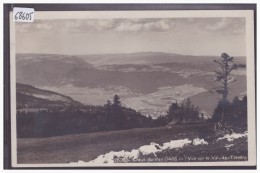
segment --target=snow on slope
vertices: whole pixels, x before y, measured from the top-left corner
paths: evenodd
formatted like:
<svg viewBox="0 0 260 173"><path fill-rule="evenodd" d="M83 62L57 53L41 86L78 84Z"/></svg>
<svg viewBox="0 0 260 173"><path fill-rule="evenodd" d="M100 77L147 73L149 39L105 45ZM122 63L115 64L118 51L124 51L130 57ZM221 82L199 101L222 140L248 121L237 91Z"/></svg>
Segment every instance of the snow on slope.
<svg viewBox="0 0 260 173"><path fill-rule="evenodd" d="M39 98L46 99L44 100L57 101L68 102L68 99L59 95L54 95L56 94L51 95L37 94L32 94L32 96Z"/></svg>
<svg viewBox="0 0 260 173"><path fill-rule="evenodd" d="M242 134L237 133L227 134L224 136L217 139L217 141L225 139L228 139L226 140L230 142L233 141L235 139L242 138L243 137L247 137L248 135L248 133L246 132Z"/></svg>
<svg viewBox="0 0 260 173"><path fill-rule="evenodd" d="M80 161L76 162L72 162L69 164L73 164L90 163L88 164L95 163L115 163L115 158L119 158L123 162L130 162L138 159L140 155L154 155L156 158L158 153L171 149L175 149L184 147L185 146L190 144L197 145L207 145L207 142L206 142L202 139L197 138L193 140L193 141L186 138L187 139L173 140L169 142L164 143L162 146L158 144L153 142L149 145L144 145L137 149L133 149L132 151L124 151L124 150L116 152L117 151L112 151L103 155L98 156L97 158L89 162Z"/></svg>
<svg viewBox="0 0 260 173"><path fill-rule="evenodd" d="M196 138L192 140L190 140L186 138L187 139L173 140L169 141L171 142L167 142L162 145L153 142L149 144L151 145L145 145L131 151L127 151L123 150L119 151L112 151L103 155L98 156L97 158L89 162L85 162L80 160L77 162L72 162L69 164L86 164L90 165L93 164L93 165L102 163L111 164L117 163L116 159L117 160L120 160L120 163L123 163L137 161L143 156L147 156L152 155L156 157L158 156L156 155L163 152L167 152L168 150L182 148L188 145L208 145L208 143L204 139ZM240 133L227 134L222 137L218 138L217 141L225 139L230 142L234 141L236 139L247 137L247 132L239 134ZM232 144L226 144L224 147L228 150L235 145L231 143Z"/></svg>
<svg viewBox="0 0 260 173"><path fill-rule="evenodd" d="M208 145L208 141L207 143L204 139L202 139L197 138L193 140L193 145Z"/></svg>

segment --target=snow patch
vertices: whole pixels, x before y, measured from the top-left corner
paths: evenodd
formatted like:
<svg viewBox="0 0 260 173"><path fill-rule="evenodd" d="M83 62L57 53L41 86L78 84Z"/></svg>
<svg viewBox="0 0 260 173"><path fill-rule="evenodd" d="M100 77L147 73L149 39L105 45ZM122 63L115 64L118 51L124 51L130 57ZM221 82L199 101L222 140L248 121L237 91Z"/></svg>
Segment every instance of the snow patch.
<svg viewBox="0 0 260 173"><path fill-rule="evenodd" d="M69 101L65 98L59 95L53 95L55 94L51 95L47 95L37 94L32 94L32 96L39 98L40 98L52 101L61 101L66 102Z"/></svg>
<svg viewBox="0 0 260 173"><path fill-rule="evenodd" d="M230 145L225 145L225 148L229 149L231 147L235 145L233 144L228 144Z"/></svg>
<svg viewBox="0 0 260 173"><path fill-rule="evenodd" d="M217 139L217 141L225 139L227 139L227 141L231 142L232 141L239 138L246 137L247 137L248 133L247 135L247 132L246 132L242 134L234 133L230 134L226 134L226 135Z"/></svg>
<svg viewBox="0 0 260 173"><path fill-rule="evenodd" d="M184 139L180 140L171 140L170 142L164 143L162 148L164 149L162 150L171 149L178 148L182 148L184 146L188 144L191 144L192 142L191 140L187 139Z"/></svg>
<svg viewBox="0 0 260 173"><path fill-rule="evenodd" d="M193 140L193 145L208 145L208 141L207 143L204 139L202 139L197 138Z"/></svg>
<svg viewBox="0 0 260 173"><path fill-rule="evenodd" d="M112 151L104 155L101 155L99 156L95 159L89 162L90 163L114 163L114 159L118 159L118 158L122 160L124 162L125 162L137 159L139 155L140 151L138 150L133 150L130 152L122 150L123 151L120 151L116 152Z"/></svg>
<svg viewBox="0 0 260 173"><path fill-rule="evenodd" d="M86 163L84 164L99 163L106 163L111 164L115 163L115 160L119 160L122 162L129 162L134 161L140 158L140 156L145 155L154 155L156 158L158 153L172 149L182 148L183 147L190 144L197 145L204 145L209 144L203 140L205 139L201 139L197 138L193 140L193 141L186 138L187 139L176 140L172 140L169 142L164 143L162 146L158 144L153 142L149 145L145 145L138 148L140 149L133 149L132 151L128 151L122 150L117 152L113 151L110 152L103 155L98 156L97 158L89 162L77 161L79 162L72 162L69 164L79 164Z"/></svg>
<svg viewBox="0 0 260 173"><path fill-rule="evenodd" d="M139 149L140 153L142 153L144 155L154 154L156 157L156 152L160 152L161 150L161 146L159 144L155 143L152 142L150 145L145 145L140 147Z"/></svg>

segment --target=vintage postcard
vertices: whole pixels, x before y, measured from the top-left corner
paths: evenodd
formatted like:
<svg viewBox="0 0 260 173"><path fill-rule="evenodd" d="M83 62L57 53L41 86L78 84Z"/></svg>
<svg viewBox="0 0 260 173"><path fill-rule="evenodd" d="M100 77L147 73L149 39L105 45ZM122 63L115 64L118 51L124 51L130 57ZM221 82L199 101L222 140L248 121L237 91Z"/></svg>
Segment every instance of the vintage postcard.
<svg viewBox="0 0 260 173"><path fill-rule="evenodd" d="M34 21L26 22L13 21L12 12L10 16L11 60L11 87L12 167L95 167L182 166L256 166L255 87L254 10L197 10L161 11L154 11L34 11Z"/></svg>

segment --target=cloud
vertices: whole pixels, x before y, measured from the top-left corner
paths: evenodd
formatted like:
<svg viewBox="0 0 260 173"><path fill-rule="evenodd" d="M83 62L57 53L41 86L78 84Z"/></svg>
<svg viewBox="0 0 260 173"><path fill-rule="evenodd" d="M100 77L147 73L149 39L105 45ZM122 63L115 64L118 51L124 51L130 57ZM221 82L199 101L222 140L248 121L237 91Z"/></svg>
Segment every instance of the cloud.
<svg viewBox="0 0 260 173"><path fill-rule="evenodd" d="M162 32L170 30L174 28L175 24L173 20L167 19L158 19L142 20L138 19L140 20L128 20L120 22L114 29L115 31L126 32L136 32L147 31Z"/></svg>
<svg viewBox="0 0 260 173"><path fill-rule="evenodd" d="M16 32L20 33L24 33L36 31L48 31L53 30L55 25L53 25L53 23L48 21L46 22L38 20L39 21L35 21L32 23L17 23L16 26Z"/></svg>
<svg viewBox="0 0 260 173"><path fill-rule="evenodd" d="M226 32L234 34L238 34L246 32L245 31L245 19L243 18L217 18L217 19L209 21L204 25L206 30L217 32L218 31Z"/></svg>
<svg viewBox="0 0 260 173"><path fill-rule="evenodd" d="M113 28L115 24L115 21L111 20L99 20L95 23L95 27L99 30L104 30Z"/></svg>
<svg viewBox="0 0 260 173"><path fill-rule="evenodd" d="M182 30L186 28L193 28L200 27L201 31L206 30L212 32L223 32L233 34L239 34L245 32L245 18L138 18L134 19L81 19L59 20L37 20L33 23L27 24L22 24L18 23L16 30L18 32L28 32L39 31L66 32L70 33L77 32L87 32L92 31L101 32L105 31L124 32L132 33L149 32L155 32L178 31Z"/></svg>
<svg viewBox="0 0 260 173"><path fill-rule="evenodd" d="M147 31L162 32L170 30L174 28L175 24L174 19L77 19L73 20L39 20L35 23L29 24L31 25L18 24L17 31L18 32L44 31L48 31L69 32L76 32L99 31L105 31L128 32L138 32Z"/></svg>
<svg viewBox="0 0 260 173"><path fill-rule="evenodd" d="M119 25L114 28L115 31L125 32L129 31L130 33L131 31L136 32L141 31L143 26L142 25L142 24L135 23L126 21L127 22L123 22L119 24Z"/></svg>
<svg viewBox="0 0 260 173"><path fill-rule="evenodd" d="M228 19L224 18L222 18L222 19L218 21L213 23L214 24L210 24L206 26L206 29L209 30L215 31L225 29L229 24L229 23Z"/></svg>
<svg viewBox="0 0 260 173"><path fill-rule="evenodd" d="M174 24L173 20L167 19L90 19L86 20L69 20L65 22L65 25L64 30L72 32L76 32L97 31L107 31L126 32L134 32L151 31L158 32L167 31L173 28Z"/></svg>
<svg viewBox="0 0 260 173"><path fill-rule="evenodd" d="M145 23L144 25L144 29L147 31L166 31L172 29L175 25L175 23L173 21L169 20L158 20L160 21Z"/></svg>
<svg viewBox="0 0 260 173"><path fill-rule="evenodd" d="M82 23L78 20L69 20L65 22L65 26L64 27L69 29L78 28L81 24Z"/></svg>
<svg viewBox="0 0 260 173"><path fill-rule="evenodd" d="M25 33L30 31L31 27L31 25L30 24L24 25L26 24L18 25L17 23L16 27L16 31L18 32Z"/></svg>
<svg viewBox="0 0 260 173"><path fill-rule="evenodd" d="M53 25L51 25L47 23L38 23L40 24L36 24L36 29L41 30L45 30L49 31L49 30L53 29Z"/></svg>
<svg viewBox="0 0 260 173"><path fill-rule="evenodd" d="M100 31L111 30L114 26L114 20L112 19L93 19L83 20L78 19L74 20L70 20L60 21L60 25L62 30L62 31L71 32L79 32L96 31ZM61 25L62 25L61 23L64 23L63 28Z"/></svg>

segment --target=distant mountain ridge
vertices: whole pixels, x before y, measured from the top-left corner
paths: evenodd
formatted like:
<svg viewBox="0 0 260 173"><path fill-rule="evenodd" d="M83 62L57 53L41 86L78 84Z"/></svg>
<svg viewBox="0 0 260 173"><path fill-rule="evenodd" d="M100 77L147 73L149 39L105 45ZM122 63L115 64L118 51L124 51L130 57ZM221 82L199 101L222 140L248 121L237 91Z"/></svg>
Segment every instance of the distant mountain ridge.
<svg viewBox="0 0 260 173"><path fill-rule="evenodd" d="M77 56L96 66L110 65L129 64L141 64L143 65L152 64L175 63L192 63L196 64L200 63L204 63L207 61L211 61L219 57L215 56L202 56L184 55L171 53L157 52L135 52L137 53L116 54L101 54L83 55L79 55ZM240 56L235 58L240 59L241 59L242 62L244 58Z"/></svg>
<svg viewBox="0 0 260 173"><path fill-rule="evenodd" d="M98 55L75 56L48 54L17 54L16 68L17 76L17 82L37 86L53 86L58 87L71 84L80 87L105 87L109 85L125 86L138 92L146 90L153 90L163 86L181 85L191 80L189 80L182 77L179 72L185 70L184 72L194 70L202 70L203 68L204 73L215 70L214 69L213 57L201 57L181 55L157 52L140 52L142 53L120 54ZM127 65L126 67L122 67L122 65Z"/></svg>
<svg viewBox="0 0 260 173"><path fill-rule="evenodd" d="M155 64L170 63L174 62L181 63L188 63L186 62L193 63L198 63L205 62L205 59L209 59L209 57L200 56L200 57L188 55L183 55L167 53L159 52L137 52L139 53L119 54L111 54L105 55L101 54L93 55L86 55L78 56L90 63L96 66L109 65L130 64L135 64L146 65Z"/></svg>
<svg viewBox="0 0 260 173"><path fill-rule="evenodd" d="M40 54L16 54L16 66L17 82L22 83L34 85L56 85L61 84L62 86L63 81L67 81L66 76L67 73L75 69L95 69L95 67L84 60L80 58L73 56L62 55Z"/></svg>
<svg viewBox="0 0 260 173"><path fill-rule="evenodd" d="M218 56L208 55L203 56L187 55L177 54L173 53L157 52L137 52L133 53L129 53L109 54L98 54L78 55L72 56L68 55L48 54L17 54L17 59L19 62L19 59L26 57L41 58L39 57L46 58L51 58L55 59L58 57L74 58L81 61L82 64L89 63L94 66L113 65L132 64L149 65L153 64L174 63L205 63L205 61L211 61L218 58ZM235 56L236 60L242 63L246 62L245 61L245 57L243 56Z"/></svg>
<svg viewBox="0 0 260 173"><path fill-rule="evenodd" d="M189 56L193 61L188 61L185 57L174 54L170 57L158 56L157 58L154 56L143 56L146 55L169 55L168 53L152 52L147 53L139 53L127 54L127 59L132 61L123 61L127 64L95 66L80 57L74 56L61 55L27 54L17 54L16 70L17 74L17 82L42 87L62 87L68 85L72 85L76 87L105 88L112 86L123 86L136 93L145 93L156 92L159 87L170 86L176 86L188 83L192 84L195 86L203 87L210 83L215 68L215 64L212 59ZM95 59L94 54L91 58L101 62L106 62L102 59L109 59L106 61L119 63L120 59L125 59L118 54L111 54L109 55L101 55L103 56ZM149 59L150 63L142 65L134 64L130 64L135 60L133 56L141 61ZM235 62L244 60L242 58L238 59L235 56ZM200 59L201 63L192 63L194 61L199 62L194 59ZM177 59L182 62L171 62ZM110 60L111 58L115 61Z"/></svg>

